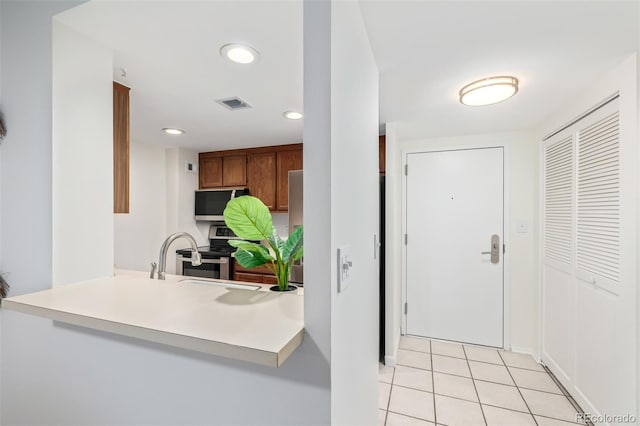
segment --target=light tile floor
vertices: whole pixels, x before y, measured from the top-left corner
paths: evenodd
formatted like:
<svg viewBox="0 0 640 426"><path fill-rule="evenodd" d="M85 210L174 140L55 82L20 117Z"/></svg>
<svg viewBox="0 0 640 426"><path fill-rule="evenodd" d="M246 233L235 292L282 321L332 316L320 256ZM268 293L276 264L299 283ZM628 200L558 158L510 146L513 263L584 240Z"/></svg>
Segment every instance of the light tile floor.
<svg viewBox="0 0 640 426"><path fill-rule="evenodd" d="M570 426L576 424L577 412L569 400L544 368L528 355L491 349L403 336L401 340L396 369L381 365L379 375L379 426L423 426L427 425L468 426L482 425L493 426Z"/></svg>

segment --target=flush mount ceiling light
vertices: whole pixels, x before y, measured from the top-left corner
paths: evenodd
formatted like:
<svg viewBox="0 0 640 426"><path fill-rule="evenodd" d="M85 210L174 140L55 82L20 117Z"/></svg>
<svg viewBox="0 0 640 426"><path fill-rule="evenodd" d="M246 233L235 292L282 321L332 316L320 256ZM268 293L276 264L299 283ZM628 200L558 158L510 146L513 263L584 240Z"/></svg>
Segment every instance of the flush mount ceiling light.
<svg viewBox="0 0 640 426"><path fill-rule="evenodd" d="M293 111L286 111L282 114L284 118L291 120L299 120L303 118L303 114L299 112Z"/></svg>
<svg viewBox="0 0 640 426"><path fill-rule="evenodd" d="M253 48L247 45L236 43L230 43L232 44L227 44L221 47L220 52L221 56L230 61L242 64L249 64L254 62L258 60L260 56L258 52Z"/></svg>
<svg viewBox="0 0 640 426"><path fill-rule="evenodd" d="M509 76L498 76L487 78L470 83L463 87L459 93L459 99L462 104L472 106L480 106L489 105L501 102L511 97L517 93L518 89L518 81L515 77Z"/></svg>
<svg viewBox="0 0 640 426"><path fill-rule="evenodd" d="M173 135L181 135L185 133L185 131L181 129L175 128L164 128L161 130L168 134Z"/></svg>

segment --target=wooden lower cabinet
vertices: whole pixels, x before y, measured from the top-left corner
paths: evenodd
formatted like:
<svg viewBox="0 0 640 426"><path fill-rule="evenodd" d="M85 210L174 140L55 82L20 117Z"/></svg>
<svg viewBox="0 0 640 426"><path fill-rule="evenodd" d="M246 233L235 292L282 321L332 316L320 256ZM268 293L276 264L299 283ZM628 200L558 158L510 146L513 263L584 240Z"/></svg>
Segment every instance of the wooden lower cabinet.
<svg viewBox="0 0 640 426"><path fill-rule="evenodd" d="M262 274L258 274L241 272L238 272L234 273L234 279L235 281L239 281L255 283L262 283L263 279L263 275Z"/></svg>
<svg viewBox="0 0 640 426"><path fill-rule="evenodd" d="M277 279L278 278L274 275L263 275L262 278L262 283L265 284L277 285L278 284Z"/></svg>
<svg viewBox="0 0 640 426"><path fill-rule="evenodd" d="M238 263L234 258L233 263L234 271L233 276L233 280L255 283L266 284L277 284L277 279L275 275L264 266L253 268L245 268L238 264Z"/></svg>

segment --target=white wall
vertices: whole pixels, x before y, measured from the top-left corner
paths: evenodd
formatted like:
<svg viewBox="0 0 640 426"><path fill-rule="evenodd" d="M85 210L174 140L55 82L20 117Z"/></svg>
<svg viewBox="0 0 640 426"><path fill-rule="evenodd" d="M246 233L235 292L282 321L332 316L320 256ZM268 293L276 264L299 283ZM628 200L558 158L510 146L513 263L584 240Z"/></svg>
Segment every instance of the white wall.
<svg viewBox="0 0 640 426"><path fill-rule="evenodd" d="M308 259L315 271L327 271L325 276L320 275L305 292L305 315L306 336L303 344L279 370L202 355L97 332L56 324L48 320L13 312L2 312L2 363L0 367L2 406L0 424L61 424L70 425L113 424L204 424L325 425L330 423L330 369L327 355L330 351L330 299L314 295L329 294L327 261ZM12 135L3 142L0 212L2 216L2 268L12 272L13 295L51 287L51 149L51 17L69 6L67 2L3 2L1 33L2 43L1 86ZM328 187L328 169L313 169L306 174L305 189L317 190ZM305 245L316 253L322 242L311 240ZM112 254L112 242L105 238L93 244L108 247ZM111 214L107 220L96 222L94 226L113 226ZM310 228L317 227L319 234L327 230L312 221L304 223ZM31 255L35 246L37 250L37 265Z"/></svg>
<svg viewBox="0 0 640 426"><path fill-rule="evenodd" d="M54 322L46 319L7 310L3 315L4 354L2 367L3 387L3 407L0 424L5 425L63 425L68 426L117 425L225 425L321 426L329 424L329 391L328 364L318 354L312 339L307 339L280 368L271 368L222 358Z"/></svg>
<svg viewBox="0 0 640 426"><path fill-rule="evenodd" d="M338 266L336 261L330 262L332 272L331 337L332 425L377 425L377 409L378 394L377 379L378 363L379 263L374 248L374 237L379 231L378 101L378 72L358 3L354 2L332 2L331 19L331 195L331 253L336 257L339 247L350 246L352 250L351 282L346 289L339 292L337 278Z"/></svg>
<svg viewBox="0 0 640 426"><path fill-rule="evenodd" d="M166 212L167 218L165 235L161 242L169 235L176 232L189 232L200 246L209 244L208 238L209 222L196 222L194 218L195 192L198 187L198 174L186 171L185 164L189 162L198 164L198 152L182 148L168 148L166 152ZM167 256L167 273L174 273L176 264L176 249L191 247L185 239L179 239L172 244Z"/></svg>
<svg viewBox="0 0 640 426"><path fill-rule="evenodd" d="M112 162L104 160L113 157L112 52L85 36L54 20L53 25L53 148L52 152L53 216L53 263L52 268L53 286L113 275L113 167Z"/></svg>
<svg viewBox="0 0 640 426"><path fill-rule="evenodd" d="M3 107L10 132L0 147L2 154L0 168L0 228L2 235L0 242L0 268L11 285L11 295L18 295L51 287L52 277L52 198L51 189L52 167L51 147L52 117L52 56L51 47L52 15L80 2L6 2L2 3L2 20L0 24L2 58L0 91L3 97ZM35 262L34 247L37 247L37 263Z"/></svg>
<svg viewBox="0 0 640 426"><path fill-rule="evenodd" d="M539 154L539 140L532 131L439 138L404 140L397 133L388 139L387 186L387 198L396 202L387 202L388 223L387 244L394 244L395 249L402 244L402 221L400 213L403 200L401 194L401 163L404 152L422 149L473 146L505 146L507 157L505 163L509 178L504 185L511 201L505 206L511 223L505 223L507 251L504 260L509 274L504 277L510 293L509 304L510 331L506 337L510 342L510 348L517 351L528 352L537 357L539 352L538 337L539 307L538 282L538 266ZM402 305L396 300L402 277L402 263L396 251L388 263L389 270L387 276L389 293L386 297L391 318L395 318ZM386 357L393 363L397 348L397 325L387 329ZM526 221L530 230L526 233L516 233L517 221ZM404 123L403 128L414 133L411 123ZM388 130L395 131L392 123L387 125Z"/></svg>
<svg viewBox="0 0 640 426"><path fill-rule="evenodd" d="M640 218L637 195L640 188L638 177L640 162L638 144L639 104L638 89L639 81L637 52L623 60L583 90L579 96L556 108L540 126L538 140L570 123L605 99L618 92L620 156L620 281L616 287L617 295L613 295L574 277L570 277L571 298L564 302L573 304L577 308L571 314L568 330L575 338L567 345L568 357L568 378L560 372L561 368L549 354L545 353L545 360L586 412L613 414L638 414L638 387L640 370L637 370L638 356L638 290L639 279L638 264L638 222ZM556 321L547 325L551 328L566 326Z"/></svg>
<svg viewBox="0 0 640 426"><path fill-rule="evenodd" d="M114 214L114 260L116 268L146 271L150 270L150 262L158 262L159 248L166 237L166 199L167 195L166 186L166 168L165 147L144 144L132 141L130 145L130 214Z"/></svg>
<svg viewBox="0 0 640 426"><path fill-rule="evenodd" d="M401 143L397 134L396 123L387 123L385 143L386 149L385 184L385 314L385 365L395 366L397 361L396 356L400 341L402 313L402 231L401 211L402 195L402 178Z"/></svg>

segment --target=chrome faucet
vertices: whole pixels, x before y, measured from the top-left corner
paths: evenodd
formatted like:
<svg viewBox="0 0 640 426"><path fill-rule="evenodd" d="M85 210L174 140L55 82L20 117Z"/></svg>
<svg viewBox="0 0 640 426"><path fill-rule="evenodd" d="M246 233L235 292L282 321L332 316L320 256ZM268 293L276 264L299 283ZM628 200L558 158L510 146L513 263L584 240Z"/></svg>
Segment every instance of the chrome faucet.
<svg viewBox="0 0 640 426"><path fill-rule="evenodd" d="M191 235L185 232L180 232L169 235L162 245L160 250L158 271L157 280L165 280L166 260L167 252L170 244L178 238L182 237L188 240L192 248L191 263L193 266L197 266L201 265L201 256L198 250L196 241Z"/></svg>

